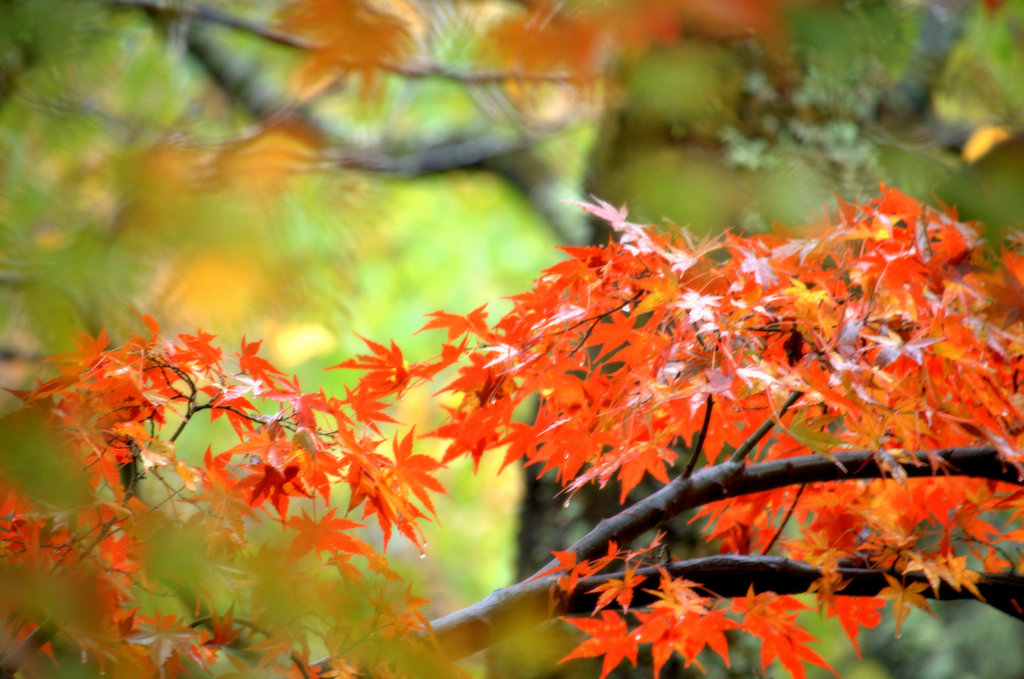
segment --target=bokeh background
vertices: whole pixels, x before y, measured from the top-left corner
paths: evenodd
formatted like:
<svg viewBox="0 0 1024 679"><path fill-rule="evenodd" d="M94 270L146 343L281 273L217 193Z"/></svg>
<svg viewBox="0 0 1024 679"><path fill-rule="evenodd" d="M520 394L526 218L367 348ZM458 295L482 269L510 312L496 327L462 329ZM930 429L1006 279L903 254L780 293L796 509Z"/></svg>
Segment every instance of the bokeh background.
<svg viewBox="0 0 1024 679"><path fill-rule="evenodd" d="M870 198L882 181L927 201L955 205L964 218L984 220L994 250L1024 216L1024 3L957 0L744 1L676 0L534 3L505 0L311 0L299 1L0 0L0 387L23 388L47 372L43 358L70 347L76 333L106 330L117 340L141 328L137 313L153 314L169 334L205 329L229 347L259 337L270 360L297 374L308 389L343 390L348 374L322 371L361 350L358 334L381 342L393 337L412 359L434 352L434 337L416 334L430 311L467 312L486 303L494 315L560 254L556 246L601 243L610 236L566 201L591 195L628 206L633 219L705 233L814 229L839 201ZM565 509L555 487L513 467L500 474L486 458L477 476L461 466L447 473L451 497L438 507L442 525L431 530L426 559L397 545L393 555L436 614L453 611L522 576L616 505L598 493ZM935 605L940 620L912 614L899 640L886 624L863 639L864 659L857 659L838 626L807 620L837 672L852 679L1024 676L1024 629L977 604ZM470 665L479 676L596 676L586 662L547 668L566 648L542 649L536 637L515 641ZM423 430L438 418L427 389L402 401L395 418ZM757 649L739 648L729 670L708 661L709 676L752 676ZM216 433L197 429L181 445L198 447ZM650 669L626 669L616 676L650 676ZM16 399L3 395L0 413L16 408ZM545 630L546 642L568 632Z"/></svg>

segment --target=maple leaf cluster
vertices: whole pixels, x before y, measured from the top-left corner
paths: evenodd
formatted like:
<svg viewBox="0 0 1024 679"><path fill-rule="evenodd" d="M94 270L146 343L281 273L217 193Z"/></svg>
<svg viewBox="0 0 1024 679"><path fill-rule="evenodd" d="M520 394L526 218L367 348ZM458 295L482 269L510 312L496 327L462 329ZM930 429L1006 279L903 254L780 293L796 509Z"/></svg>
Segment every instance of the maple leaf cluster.
<svg viewBox="0 0 1024 679"><path fill-rule="evenodd" d="M512 298L515 308L487 331L475 333L480 347L452 385L464 398L438 433L451 439L445 459L503 449L506 465L522 459L536 474L555 473L569 495L588 483L618 483L622 502L643 478L682 482L698 468L723 470L714 496L656 505L663 515L698 506L707 537L726 555L780 554L819 569L821 577L810 587L825 612L837 616L856 644L856 628L878 624L877 609L890 598L898 624L913 606L927 608L921 590L946 586L978 596L979 568L995 573L1016 569L1020 562L995 541L1008 528L993 523L995 510L1012 510L1011 523L1021 520L1021 494L1016 487L964 475L938 452L961 445L992 449L1018 482L1024 472L1024 421L1019 383L1024 339L1019 314L1019 252L1006 252L997 274L973 227L883 185L882 197L862 205L840 205L837 224L815 232L720 238L696 243L682 230L662 233L628 221L626 212L600 201L580 207L611 224L619 240L605 247L566 248L570 258L545 272L531 292ZM803 677L803 662L824 665L795 619L796 600L754 590L733 602L665 577L655 594L662 603L636 615L637 628L606 607L616 602L627 612L638 581L617 580L596 590L601 618L572 621L592 637L568 657L604 655L603 675L623 659L635 660L637 643L652 643L656 668L674 648L690 663L705 645L722 653L721 624L706 621L728 610L746 631L762 639L764 666L777 657L794 676ZM728 477L808 454L834 462L837 477L850 473L840 458L845 452L884 479L838 483L782 483L765 492L729 492ZM605 568L597 542L573 549L543 573L572 572L565 591ZM887 584L871 599L848 603L842 568L853 564L886 572ZM511 417L532 397L538 398L537 416L530 424ZM454 337L465 329L453 318L448 325ZM899 578L914 573L925 575L925 584ZM947 478L916 480L922 473Z"/></svg>
<svg viewBox="0 0 1024 679"><path fill-rule="evenodd" d="M619 239L602 247L572 248L492 325L483 307L464 315L435 312L423 328L447 333L435 358L410 364L397 346L365 340L369 352L336 366L359 376L343 397L304 391L244 340L239 352L225 355L204 332L163 340L155 321L145 316L148 333L113 349L107 336L79 338L76 350L54 359L60 375L20 395L27 406L6 420L8 430L57 432L31 441L34 455L58 460L41 482L24 463L0 467L0 541L5 589L0 605L7 645L40 650L26 667L38 670L76 648L90 661L131 677L258 665L280 675L405 676L424 672L424 656L453 673L440 650L456 658L451 632L480 622L427 621L382 554L396 533L423 548L422 522L434 515L433 494L445 492L436 472L455 460L497 454L538 474L554 474L568 496L588 484L617 485L622 502L648 477L665 487L601 524L520 587L551 587L555 609L588 637L566 658L601 656L602 676L649 644L656 673L675 652L690 665L708 648L728 661L728 629L759 637L764 667L777 660L795 677L803 677L806 663L827 667L795 616L810 605L789 595L808 591L824 614L836 617L855 645L858 629L876 625L887 600L898 623L930 596L986 596L993 572L1016 573L1024 513L1024 419L1019 376L1024 349L1019 252L1008 250L996 268L973 227L884 186L879 200L840 207L836 223L820 230L695 241L682 229L659 231L629 222L626 212L602 202L580 205L616 230ZM446 441L442 460L416 452L414 431L398 432L388 410L409 388L438 379L448 419L428 435ZM655 544L619 549L648 530L693 508L721 557L680 563L660 556ZM225 422L233 441L194 451L182 442L202 422ZM750 583L717 577L740 566ZM517 417L535 402L536 418Z"/></svg>
<svg viewBox="0 0 1024 679"><path fill-rule="evenodd" d="M1015 273L1005 268L993 279L973 262L978 244L973 229L889 189L884 198L862 207L843 206L841 225L817 237L733 236L697 244L629 223L624 214L606 205L584 207L609 221L622 238L609 247L567 248L572 258L547 271L532 292L512 298L516 308L478 338L485 345L452 387L474 395L443 432L454 434L448 457L507 444L506 462L524 456L542 472L554 470L572 489L592 480L603 484L617 476L624 496L645 473L667 481L666 468L676 460L675 445L706 428L702 454L710 464L740 445L790 394L800 393L801 410L787 420L774 451L753 450L750 459L767 459L810 449L822 453L871 447L890 457L895 474L905 451L986 441L1012 451L1020 442L1021 404L1016 394L1020 356L1019 326L1000 322L1005 307L989 294ZM506 424L505 414L533 393L541 396L540 414L534 425ZM701 425L708 402L712 411L707 428Z"/></svg>
<svg viewBox="0 0 1024 679"><path fill-rule="evenodd" d="M430 494L445 491L434 475L440 465L434 458L412 452L413 433L387 441L379 425L392 422L380 399L397 396L432 373L429 362L408 368L400 352L367 341L372 353L341 365L366 370L364 379L342 399L306 391L258 354L259 342L243 342L240 352L226 356L207 332L161 340L156 322L147 316L148 337L134 336L120 348L110 348L108 336L80 337L76 350L54 359L62 375L20 395L28 407L19 416L30 425L61 432L49 449L17 452L23 455L56 455L74 474L76 497L72 500L30 491L15 469L0 475L5 586L20 584L27 594L1 599L7 638L15 645L27 640L54 658L54 644L73 644L102 668L112 665L126 676L174 676L184 667L212 668L239 661L239 648L256 653L261 665L295 677L313 673L309 647L298 641L312 629L325 636L326 667L354 662L348 647L361 635L382 633L420 644L410 633L426 627L418 608L423 602L407 592L389 593L388 583L399 580L378 549L368 545L363 520L374 519L385 549L395 530L422 548L421 520L434 511ZM204 415L208 421L226 420L237 442L215 452L182 449L180 435ZM45 591L77 591L71 602L55 606ZM361 662L386 676L390 662L384 657ZM281 524L276 534L260 527L269 521ZM336 632L339 619L348 627Z"/></svg>

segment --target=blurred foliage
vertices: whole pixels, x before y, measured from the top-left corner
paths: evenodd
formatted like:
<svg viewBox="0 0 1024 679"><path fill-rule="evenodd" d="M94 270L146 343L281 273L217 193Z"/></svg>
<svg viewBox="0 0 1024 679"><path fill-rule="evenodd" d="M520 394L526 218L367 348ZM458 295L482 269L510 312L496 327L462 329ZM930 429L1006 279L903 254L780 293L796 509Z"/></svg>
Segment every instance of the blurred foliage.
<svg viewBox="0 0 1024 679"><path fill-rule="evenodd" d="M429 337L413 336L425 313L441 308L461 313L517 291L558 257L554 244L595 240L576 209L558 202L588 193L629 207L634 220L689 224L697 232L804 224L837 199L874 194L881 180L927 200L936 197L991 225L993 244L1024 215L1024 2L987 12L981 3L949 3L964 23L938 56L920 49L931 3L911 0L792 3L776 32L758 31L771 19L752 15L753 31L724 31L711 16L673 27L672 3L605 3L622 14L622 50L605 60L609 75L597 81L480 81L349 67L339 76L302 60L297 49L179 11L200 5L68 0L0 0L0 320L0 386L23 387L39 373L41 357L67 348L76 332L106 329L119 338L138 325L134 310L154 314L171 333L203 327L233 344L242 336L264 337L273 360L330 390L343 388L343 372L318 373L360 348L353 331L379 340L395 336L412 357L431 350ZM600 51L583 29L588 3L573 3L530 36L528 8L499 2L387 2L411 37L447 69L581 68ZM510 504L519 491L511 469L480 496L454 476L449 482L462 504L441 514L457 517L432 539L438 550L423 562L433 596L456 587L452 605L461 605L509 579ZM204 5L264 26L302 27L301 16L279 21L280 2L231 0ZM449 577L469 544L480 567L471 577ZM16 451L33 443L27 434L6 446L3 458L38 474ZM860 662L846 676L908 676ZM882 644L886 665L897 666L898 645ZM532 47L525 56L510 42L515 35ZM410 421L431 417L409 402ZM633 40L641 27L662 39ZM905 640L920 629L908 623Z"/></svg>
<svg viewBox="0 0 1024 679"><path fill-rule="evenodd" d="M593 188L602 198L629 203L633 215L644 222L666 218L700 231L731 226L764 231L775 221L798 225L840 196L848 200L876 193L880 180L927 199L933 196L962 207L969 218L986 218L1000 227L1020 221L1013 184L1020 176L1004 169L1005 181L965 165L959 154L971 131L986 124L1021 130L1021 80L1010 75L1024 67L1020 33L1024 14L1018 4L991 15L976 7L965 20L962 37L952 40L921 108L907 111L906 89L915 83L924 58L914 47L925 27L920 6L910 2L846 2L801 6L787 15L785 47L734 40L686 43L654 51L623 65L624 95L600 136ZM1007 208L982 209L978 196L985 194L995 202L1007 201ZM1020 150L1013 150L1015 172L1020 170Z"/></svg>

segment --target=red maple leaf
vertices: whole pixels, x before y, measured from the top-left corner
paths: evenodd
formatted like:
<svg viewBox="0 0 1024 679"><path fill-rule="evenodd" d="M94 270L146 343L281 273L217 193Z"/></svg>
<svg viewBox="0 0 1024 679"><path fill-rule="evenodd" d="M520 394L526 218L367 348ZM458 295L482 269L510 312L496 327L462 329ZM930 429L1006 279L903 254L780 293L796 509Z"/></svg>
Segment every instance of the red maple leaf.
<svg viewBox="0 0 1024 679"><path fill-rule="evenodd" d="M412 449L414 434L414 428L400 442L396 437L392 443L395 460L394 475L397 482L405 492L412 492L430 513L436 515L429 491L437 493L446 494L445 487L434 477L434 472L441 468L442 464L430 456L421 454L413 454Z"/></svg>
<svg viewBox="0 0 1024 679"><path fill-rule="evenodd" d="M287 511L290 496L311 497L297 477L300 470L299 465L287 465L282 472L270 464L262 464L262 475L253 475L245 479L238 484L239 489L252 486L248 504L253 507L257 507L262 502L264 498L269 499L282 518Z"/></svg>
<svg viewBox="0 0 1024 679"><path fill-rule="evenodd" d="M575 658L603 656L600 679L602 679L624 659L629 659L634 666L636 664L638 641L635 635L629 631L623 618L617 612L602 610L600 620L591 618L566 618L567 622L572 624L591 637L580 644L570 653L561 659L560 663Z"/></svg>
<svg viewBox="0 0 1024 679"><path fill-rule="evenodd" d="M293 517L287 521L287 527L295 530L296 535L289 550L289 557L298 558L313 550L318 557L323 551L332 554L339 552L368 555L372 552L371 547L350 533L355 529L364 525L347 519L335 517L336 508L332 508L319 520L310 518L304 509L301 517Z"/></svg>
<svg viewBox="0 0 1024 679"><path fill-rule="evenodd" d="M776 658L797 679L805 679L804 662L819 666L838 676L821 656L805 644L816 640L796 622L796 614L791 611L809 608L793 597L767 592L755 594L752 585L746 597L734 601L733 611L744 614L743 629L762 639L761 662L764 671Z"/></svg>

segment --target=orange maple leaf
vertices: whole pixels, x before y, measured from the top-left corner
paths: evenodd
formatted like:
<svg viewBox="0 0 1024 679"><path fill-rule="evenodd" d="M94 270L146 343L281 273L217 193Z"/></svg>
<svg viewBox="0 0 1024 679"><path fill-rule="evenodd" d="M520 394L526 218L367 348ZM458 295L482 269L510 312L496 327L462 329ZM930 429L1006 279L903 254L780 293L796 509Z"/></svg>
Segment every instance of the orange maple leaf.
<svg viewBox="0 0 1024 679"><path fill-rule="evenodd" d="M607 606L613 601L617 602L624 610L628 609L633 597L634 588L646 579L644 575L636 576L637 564L627 568L623 579L610 578L600 585L589 591L589 593L601 593L595 606L594 613Z"/></svg>

